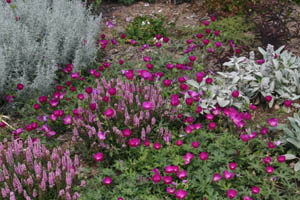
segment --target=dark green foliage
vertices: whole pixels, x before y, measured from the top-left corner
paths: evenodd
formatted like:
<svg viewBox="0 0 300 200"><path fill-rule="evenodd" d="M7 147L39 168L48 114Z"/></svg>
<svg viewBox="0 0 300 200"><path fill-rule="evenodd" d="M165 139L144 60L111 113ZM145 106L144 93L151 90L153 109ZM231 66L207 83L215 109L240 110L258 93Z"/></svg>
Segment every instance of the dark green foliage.
<svg viewBox="0 0 300 200"><path fill-rule="evenodd" d="M164 26L164 17L159 17L153 18L149 16L140 16L135 18L131 24L127 27L126 32L127 37L142 43L143 44L150 43L148 42L153 43L153 40L156 34L161 34L162 36L166 36L166 30Z"/></svg>

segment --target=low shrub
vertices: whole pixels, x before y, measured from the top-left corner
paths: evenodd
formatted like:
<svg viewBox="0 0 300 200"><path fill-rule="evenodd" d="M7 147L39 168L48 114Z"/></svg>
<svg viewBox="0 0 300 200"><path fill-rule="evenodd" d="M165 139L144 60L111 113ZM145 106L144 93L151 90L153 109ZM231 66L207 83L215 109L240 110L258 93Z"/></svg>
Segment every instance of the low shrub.
<svg viewBox="0 0 300 200"><path fill-rule="evenodd" d="M239 199L246 198L273 199L292 199L297 198L297 185L294 181L299 178L299 174L290 169L287 162L282 161L283 145L277 146L273 150L266 149L267 144L261 140L263 136L258 136L245 143L235 134L222 132L215 134L211 134L203 130L198 130L193 133L172 141L171 144L160 149L155 149L155 144L148 147L142 146L138 147L132 155L129 160L115 160L113 165L107 166L102 163L99 167L99 176L91 179L87 182L87 187L82 194L81 198L90 200L97 199L131 199L135 200L142 199L149 199L153 200L164 199L184 199L188 200L197 199L225 199L229 196ZM110 183L106 181L109 176Z"/></svg>
<svg viewBox="0 0 300 200"><path fill-rule="evenodd" d="M174 106L179 105L177 101L173 104L166 98L162 98L162 89L158 83L156 86L147 85L143 80L139 83L134 83L126 81L124 82L119 79L113 79L107 82L103 77L101 84L97 81L97 88L88 87L83 95L83 99L79 100L79 107L73 111L72 123L74 136L72 140L77 140L82 145L81 152L85 154L85 158L91 160L91 155L99 151L113 158L117 158L119 154L126 157L125 150L127 146L135 147L140 146L140 143L146 143L150 141L158 141L166 143L170 143L173 134L179 129L181 124L176 117L177 111Z"/></svg>
<svg viewBox="0 0 300 200"><path fill-rule="evenodd" d="M153 41L156 35L159 34L166 36L167 31L165 27L164 26L164 17L155 17L155 18L148 16L137 16L139 17L135 17L133 21L128 25L126 29L126 33L127 37L143 44L153 43Z"/></svg>
<svg viewBox="0 0 300 200"><path fill-rule="evenodd" d="M247 20L255 22L256 28L256 33L257 37L262 43L265 48L268 44L272 44L276 49L283 45L287 45L291 39L300 37L300 12L294 7L294 3L290 0L275 0L271 1L263 0L259 0L251 4L251 11L248 12L247 16Z"/></svg>

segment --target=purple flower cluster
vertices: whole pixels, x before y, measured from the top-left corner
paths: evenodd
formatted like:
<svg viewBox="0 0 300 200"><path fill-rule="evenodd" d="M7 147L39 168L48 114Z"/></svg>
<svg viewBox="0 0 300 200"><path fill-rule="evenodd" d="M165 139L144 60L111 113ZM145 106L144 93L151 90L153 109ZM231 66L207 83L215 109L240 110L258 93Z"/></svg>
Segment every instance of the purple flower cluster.
<svg viewBox="0 0 300 200"><path fill-rule="evenodd" d="M24 199L28 200L33 199L43 199L52 195L55 199L58 195L61 199L76 200L81 196L76 192L72 192L72 187L77 181L77 176L78 172L76 170L79 166L79 160L77 155L73 160L70 157L70 151L68 150L63 151L61 148L54 148L51 153L44 145L42 145L38 139L33 139L29 138L24 142L17 140L10 142L5 139L2 144L0 141L0 165L2 170L0 170L0 189L1 193L0 195L1 199L7 199L11 200L20 199Z"/></svg>

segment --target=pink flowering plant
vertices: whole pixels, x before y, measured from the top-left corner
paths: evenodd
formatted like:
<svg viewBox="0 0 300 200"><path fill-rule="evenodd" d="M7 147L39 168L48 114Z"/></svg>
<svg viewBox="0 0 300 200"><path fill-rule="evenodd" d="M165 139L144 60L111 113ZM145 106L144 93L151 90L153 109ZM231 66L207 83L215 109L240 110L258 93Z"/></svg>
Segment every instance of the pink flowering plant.
<svg viewBox="0 0 300 200"><path fill-rule="evenodd" d="M138 83L126 81L122 81L119 79L113 79L109 81L102 77L101 81L96 80L97 86L93 88L93 92L84 94L84 99L74 113L72 117L73 135L73 140L83 144L88 152L106 151L110 151L115 148L137 147L149 141L158 141L164 144L169 144L172 138L173 130L180 127L180 122L176 117L178 110L172 106L169 99L162 96L162 89L159 84L155 86L149 85L143 80ZM168 128L171 124L174 129Z"/></svg>
<svg viewBox="0 0 300 200"><path fill-rule="evenodd" d="M1 199L7 199L11 200L20 199L78 199L81 195L74 191L74 187L78 182L77 176L79 172L79 160L77 155L72 160L70 150L64 150L60 147L50 151L43 145L40 142L37 138L31 139L29 136L26 141L19 140L15 140L11 142L7 141L6 139L0 142L0 163L1 167L0 174L0 181Z"/></svg>

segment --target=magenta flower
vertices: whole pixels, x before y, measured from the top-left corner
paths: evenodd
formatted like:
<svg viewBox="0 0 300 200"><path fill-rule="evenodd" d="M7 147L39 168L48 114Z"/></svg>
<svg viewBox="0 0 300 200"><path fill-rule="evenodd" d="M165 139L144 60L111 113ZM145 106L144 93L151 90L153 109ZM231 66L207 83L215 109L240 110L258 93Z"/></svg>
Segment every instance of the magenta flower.
<svg viewBox="0 0 300 200"><path fill-rule="evenodd" d="M208 125L210 131L211 130L212 130L216 128L216 123L211 121L211 123L210 121Z"/></svg>
<svg viewBox="0 0 300 200"><path fill-rule="evenodd" d="M224 174L224 178L227 180L234 178L235 174L234 172L230 172L227 170L225 170L223 176Z"/></svg>
<svg viewBox="0 0 300 200"><path fill-rule="evenodd" d="M123 136L126 137L130 137L131 133L131 130L128 128L124 129L122 131Z"/></svg>
<svg viewBox="0 0 300 200"><path fill-rule="evenodd" d="M161 144L158 142L157 142L153 144L153 148L156 150L159 150L161 148Z"/></svg>
<svg viewBox="0 0 300 200"><path fill-rule="evenodd" d="M128 80L132 80L134 78L134 74L133 70L127 70L129 71L125 72L125 75Z"/></svg>
<svg viewBox="0 0 300 200"><path fill-rule="evenodd" d="M177 146L181 146L183 143L183 141L181 140L177 140L176 143Z"/></svg>
<svg viewBox="0 0 300 200"><path fill-rule="evenodd" d="M109 177L105 177L103 180L103 184L108 185L110 185L112 183L112 179Z"/></svg>
<svg viewBox="0 0 300 200"><path fill-rule="evenodd" d="M213 79L209 77L208 78L207 77L205 81L206 83L207 84L212 84L213 80Z"/></svg>
<svg viewBox="0 0 300 200"><path fill-rule="evenodd" d="M213 120L214 116L215 115L213 115L209 113L210 114L206 114L206 119L210 121L211 120Z"/></svg>
<svg viewBox="0 0 300 200"><path fill-rule="evenodd" d="M176 188L175 187L171 188L173 187L167 187L166 192L167 190L167 193L172 195L173 194L176 192Z"/></svg>
<svg viewBox="0 0 300 200"><path fill-rule="evenodd" d="M167 173L174 173L173 168L173 166L171 165L169 165L165 167L164 171Z"/></svg>
<svg viewBox="0 0 300 200"><path fill-rule="evenodd" d="M261 129L260 132L263 136L264 135L268 133L269 129L265 127Z"/></svg>
<svg viewBox="0 0 300 200"><path fill-rule="evenodd" d="M268 95L270 96L266 96L265 99L267 102L271 102L272 100L272 96Z"/></svg>
<svg viewBox="0 0 300 200"><path fill-rule="evenodd" d="M272 162L272 158L269 156L267 156L267 157L263 159L263 162L266 164L270 164Z"/></svg>
<svg viewBox="0 0 300 200"><path fill-rule="evenodd" d="M161 176L157 173L155 173L152 177L152 181L155 183L159 183L161 180Z"/></svg>
<svg viewBox="0 0 300 200"><path fill-rule="evenodd" d="M93 156L95 161L97 162L101 162L103 159L103 153L99 152L95 153Z"/></svg>
<svg viewBox="0 0 300 200"><path fill-rule="evenodd" d="M144 58L143 56L143 60L146 62L148 62L152 59L150 57L146 56Z"/></svg>
<svg viewBox="0 0 300 200"><path fill-rule="evenodd" d="M197 38L201 39L203 36L204 35L200 33L196 35Z"/></svg>
<svg viewBox="0 0 300 200"><path fill-rule="evenodd" d="M71 122L71 115L69 114L63 119L64 121L65 126L66 125L71 124L72 120Z"/></svg>
<svg viewBox="0 0 300 200"><path fill-rule="evenodd" d="M265 63L265 60L263 59L259 60L256 61L257 64L261 64Z"/></svg>
<svg viewBox="0 0 300 200"><path fill-rule="evenodd" d="M214 52L214 48L211 47L207 49L208 53L213 53Z"/></svg>
<svg viewBox="0 0 300 200"><path fill-rule="evenodd" d="M292 102L291 100L290 100L285 100L284 103L285 107L289 108L290 106L291 108Z"/></svg>
<svg viewBox="0 0 300 200"><path fill-rule="evenodd" d="M214 46L217 48L221 47L222 45L222 43L220 42L214 42Z"/></svg>
<svg viewBox="0 0 300 200"><path fill-rule="evenodd" d="M158 48L162 47L161 46L161 42L158 42L154 45Z"/></svg>
<svg viewBox="0 0 300 200"><path fill-rule="evenodd" d="M203 44L207 46L209 44L210 40L206 39L204 39L202 40Z"/></svg>
<svg viewBox="0 0 300 200"><path fill-rule="evenodd" d="M183 156L184 161L185 160L184 164L186 165L190 163L194 156L193 154L188 152L189 153L185 153L187 154Z"/></svg>
<svg viewBox="0 0 300 200"><path fill-rule="evenodd" d="M175 194L176 198L179 199L183 199L187 196L187 192L185 190L181 189L179 189Z"/></svg>
<svg viewBox="0 0 300 200"><path fill-rule="evenodd" d="M135 40L131 39L130 38L130 42L132 45L136 45L137 43Z"/></svg>
<svg viewBox="0 0 300 200"><path fill-rule="evenodd" d="M199 154L199 158L204 161L208 159L208 153L206 152L202 152Z"/></svg>
<svg viewBox="0 0 300 200"><path fill-rule="evenodd" d="M144 110L149 110L153 109L154 106L152 102L148 101L149 102L144 102L142 105Z"/></svg>
<svg viewBox="0 0 300 200"><path fill-rule="evenodd" d="M18 85L17 83L17 88L18 90L22 90L24 87L24 85L20 83Z"/></svg>
<svg viewBox="0 0 300 200"><path fill-rule="evenodd" d="M220 32L219 30L215 30L214 34L215 36L219 36Z"/></svg>
<svg viewBox="0 0 300 200"><path fill-rule="evenodd" d="M126 38L126 34L125 33L121 33L121 37L120 35L121 39L125 39Z"/></svg>
<svg viewBox="0 0 300 200"><path fill-rule="evenodd" d="M172 183L172 177L170 176L164 176L163 179L164 184L168 185Z"/></svg>
<svg viewBox="0 0 300 200"><path fill-rule="evenodd" d="M256 110L257 106L256 106L252 104L249 105L250 110Z"/></svg>
<svg viewBox="0 0 300 200"><path fill-rule="evenodd" d="M238 165L234 162L230 162L229 165L230 170L235 170L237 166Z"/></svg>
<svg viewBox="0 0 300 200"><path fill-rule="evenodd" d="M115 110L111 108L108 108L104 113L104 115L108 118L112 117L115 113Z"/></svg>
<svg viewBox="0 0 300 200"><path fill-rule="evenodd" d="M174 65L172 64L166 64L166 68L169 70L172 70L174 67Z"/></svg>
<svg viewBox="0 0 300 200"><path fill-rule="evenodd" d="M205 26L209 26L210 22L205 20L204 19L203 23Z"/></svg>
<svg viewBox="0 0 300 200"><path fill-rule="evenodd" d="M47 97L46 96L42 96L40 97L39 98L39 102L42 104L47 102Z"/></svg>
<svg viewBox="0 0 300 200"><path fill-rule="evenodd" d="M128 142L129 146L132 147L138 147L140 144L140 139L138 138L131 138Z"/></svg>
<svg viewBox="0 0 300 200"><path fill-rule="evenodd" d="M192 144L193 148L195 148L195 149L199 147L199 145L200 145L198 141L193 141Z"/></svg>
<svg viewBox="0 0 300 200"><path fill-rule="evenodd" d="M239 91L238 90L234 90L232 93L232 97L235 98L239 97Z"/></svg>
<svg viewBox="0 0 300 200"><path fill-rule="evenodd" d="M229 189L227 192L227 197L230 199L234 199L237 194L237 191L233 189Z"/></svg>
<svg viewBox="0 0 300 200"><path fill-rule="evenodd" d="M163 81L163 85L166 87L168 87L172 84L172 80L166 79Z"/></svg>
<svg viewBox="0 0 300 200"><path fill-rule="evenodd" d="M245 196L244 195L243 200L254 200L252 198L248 196Z"/></svg>
<svg viewBox="0 0 300 200"><path fill-rule="evenodd" d="M108 91L108 93L112 96L116 95L116 88L109 88Z"/></svg>
<svg viewBox="0 0 300 200"><path fill-rule="evenodd" d="M107 21L106 24L108 28L114 28L115 24L114 25L111 21Z"/></svg>
<svg viewBox="0 0 300 200"><path fill-rule="evenodd" d="M189 56L189 60L192 62L194 62L196 60L196 56Z"/></svg>
<svg viewBox="0 0 300 200"><path fill-rule="evenodd" d="M216 182L221 180L222 178L222 177L219 173L215 173L213 176L213 182Z"/></svg>
<svg viewBox="0 0 300 200"><path fill-rule="evenodd" d="M176 94L172 94L171 97L171 105L175 107L179 105L180 103L179 96Z"/></svg>
<svg viewBox="0 0 300 200"><path fill-rule="evenodd" d="M286 162L285 161L286 159L284 155L280 155L277 157L277 161L280 163Z"/></svg>
<svg viewBox="0 0 300 200"><path fill-rule="evenodd" d="M187 176L187 172L184 170L180 170L182 171L177 172L177 177L180 179L185 179Z"/></svg>
<svg viewBox="0 0 300 200"><path fill-rule="evenodd" d="M260 192L260 188L256 186L254 186L251 188L252 194L258 194Z"/></svg>
<svg viewBox="0 0 300 200"><path fill-rule="evenodd" d="M271 127L276 127L278 123L278 119L276 118L272 118L268 119L268 122Z"/></svg>
<svg viewBox="0 0 300 200"><path fill-rule="evenodd" d="M271 166L267 166L266 168L266 172L269 174L272 174L274 170L275 169Z"/></svg>

